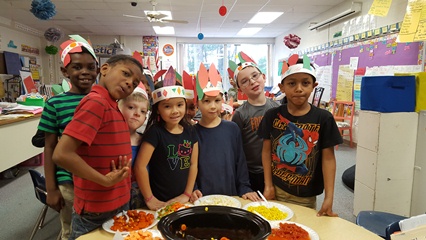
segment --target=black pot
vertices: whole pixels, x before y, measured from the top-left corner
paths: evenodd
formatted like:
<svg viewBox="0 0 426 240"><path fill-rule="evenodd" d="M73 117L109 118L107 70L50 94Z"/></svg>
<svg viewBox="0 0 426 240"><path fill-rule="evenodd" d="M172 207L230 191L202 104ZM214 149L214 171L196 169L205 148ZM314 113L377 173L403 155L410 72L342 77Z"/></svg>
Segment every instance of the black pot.
<svg viewBox="0 0 426 240"><path fill-rule="evenodd" d="M157 226L163 237L168 240L187 239L193 240L204 239L219 239L222 237L226 237L231 240L264 239L271 234L271 227L269 223L259 216L243 209L223 206L196 206L177 211L161 218ZM182 224L185 224L187 228L185 231L181 231Z"/></svg>

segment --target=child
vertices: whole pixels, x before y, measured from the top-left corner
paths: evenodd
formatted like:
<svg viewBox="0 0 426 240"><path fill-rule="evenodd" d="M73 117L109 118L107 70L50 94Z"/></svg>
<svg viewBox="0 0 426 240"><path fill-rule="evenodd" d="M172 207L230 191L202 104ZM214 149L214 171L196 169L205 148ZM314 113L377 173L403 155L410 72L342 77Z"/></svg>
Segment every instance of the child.
<svg viewBox="0 0 426 240"><path fill-rule="evenodd" d="M338 216L332 211L333 202L336 161L334 153L334 146L343 142L333 117L330 112L311 105L308 101L311 93L317 84L314 70L310 63L309 58L305 55L303 59L298 62L298 55L293 55L288 59L289 65L284 64L282 80L279 86L282 92L286 94L288 103L269 110L265 115L258 130L259 136L263 138L262 160L264 169L265 181L265 187L264 194L267 199L274 199L294 203L316 209L316 195L321 194L325 188L325 195L323 204L317 215Z"/></svg>
<svg viewBox="0 0 426 240"><path fill-rule="evenodd" d="M194 118L198 110L198 108L196 102L195 86L193 77L190 75L185 71L183 71L183 86L185 89L186 104L187 106L186 115L187 121L191 123L192 124L196 124L197 122Z"/></svg>
<svg viewBox="0 0 426 240"><path fill-rule="evenodd" d="M272 108L280 106L279 104L268 98L267 99L264 92L265 80L265 76L259 69L253 60L246 61L242 58L240 58L241 62L239 67L234 71L234 80L238 88L249 98L241 106L237 108L232 118L233 122L237 123L241 131L244 151L246 157L249 173L250 182L252 189L263 192L264 188L264 178L261 151L262 153L263 140L256 134L260 123L266 111ZM238 56L244 56L244 53L239 52Z"/></svg>
<svg viewBox="0 0 426 240"><path fill-rule="evenodd" d="M72 209L74 194L72 177L71 173L64 169L55 165L52 161L53 152L65 128L72 118L75 110L82 98L90 92L91 88L97 77L98 72L97 59L92 48L87 41L80 37L71 35L71 39L63 43L60 47L62 48L61 59L63 66L61 70L64 76L70 80L72 87L69 91L52 97L47 101L42 114L38 128L44 135L44 170L46 181L47 198L46 201L48 205L60 213L60 218L62 227L61 238L64 240L69 238L71 227L71 223Z"/></svg>
<svg viewBox="0 0 426 240"><path fill-rule="evenodd" d="M129 56L123 55L114 55L101 66L99 84L93 86L91 92L82 99L76 110L73 118L66 128L53 154L53 161L57 164L73 173L74 187L74 209L72 219L72 232L69 239L74 239L99 227L106 221L114 216L122 210L127 210L130 197L130 179L131 149L129 129L123 116L118 109L117 100L124 98L131 94L138 85L142 76L142 66L138 61Z"/></svg>
<svg viewBox="0 0 426 240"><path fill-rule="evenodd" d="M156 89L152 94L153 104L151 114L143 138L141 146L135 165L135 176L145 201L149 209L156 210L173 202L177 202L184 203L188 201L194 187L197 172L198 156L198 138L195 131L185 117L186 108L185 91L183 87L175 85L176 81L176 74L172 67L170 67L163 80L156 84ZM147 166L149 166L149 175L148 173Z"/></svg>
<svg viewBox="0 0 426 240"><path fill-rule="evenodd" d="M119 100L118 106L126 121L129 127L131 140L132 152L132 169L134 172L134 167L137 154L140 148L140 144L142 140L142 134L138 133L136 130L144 124L149 107L149 102L147 92L143 89L144 87L143 83L141 82L131 95L123 99ZM131 192L130 209L136 209L141 208L145 205L141 194L135 178L133 173L131 180L132 187Z"/></svg>
<svg viewBox="0 0 426 240"><path fill-rule="evenodd" d="M253 201L259 201L260 199L257 194L250 187L247 165L242 147L241 134L237 125L230 121L222 120L219 115L222 108L222 96L223 92L221 78L214 65L212 64L208 72L202 63L197 76L197 85L198 105L202 115L199 123L195 125L200 140L199 170L197 178L197 190L194 191L191 197L191 203L204 195L219 194L234 196L238 195L245 199L249 199Z"/></svg>

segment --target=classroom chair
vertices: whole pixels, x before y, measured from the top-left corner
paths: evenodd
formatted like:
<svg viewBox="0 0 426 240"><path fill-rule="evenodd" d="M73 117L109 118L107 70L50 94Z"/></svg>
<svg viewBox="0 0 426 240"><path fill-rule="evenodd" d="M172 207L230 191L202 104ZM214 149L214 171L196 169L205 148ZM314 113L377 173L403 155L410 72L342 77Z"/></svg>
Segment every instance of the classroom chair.
<svg viewBox="0 0 426 240"><path fill-rule="evenodd" d="M378 211L360 211L357 216L356 219L356 224L363 227L368 230L383 238L386 238L386 230L389 225L393 223L407 218L407 217L390 213Z"/></svg>
<svg viewBox="0 0 426 240"><path fill-rule="evenodd" d="M322 87L316 87L314 91L314 92L312 100L312 105L317 106L315 107L320 107L321 100L324 90L324 88Z"/></svg>
<svg viewBox="0 0 426 240"><path fill-rule="evenodd" d="M350 140L350 147L353 147L353 139L352 135L353 125L353 120L355 112L355 103L350 101L333 101L332 104L333 104L332 113L342 137L347 136L349 136ZM336 150L338 149L338 145L336 145Z"/></svg>
<svg viewBox="0 0 426 240"><path fill-rule="evenodd" d="M34 187L36 197L40 202L44 204L44 205L41 211L33 229L31 234L30 239L31 240L33 239L37 231L43 227L44 222L47 211L49 207L46 203L47 193L45 183L45 179L43 175L37 171L32 169L29 169L29 171ZM61 232L59 232L59 234L57 238L57 240L61 239Z"/></svg>

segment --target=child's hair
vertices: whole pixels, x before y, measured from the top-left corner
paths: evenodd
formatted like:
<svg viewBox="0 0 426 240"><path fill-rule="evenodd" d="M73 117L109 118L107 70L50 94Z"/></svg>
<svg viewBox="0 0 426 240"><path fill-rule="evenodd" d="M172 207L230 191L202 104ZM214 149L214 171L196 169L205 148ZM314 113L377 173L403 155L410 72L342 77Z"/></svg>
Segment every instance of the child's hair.
<svg viewBox="0 0 426 240"><path fill-rule="evenodd" d="M158 112L158 108L159 104L162 101L159 101L151 106L151 113L148 120L146 128L145 127L145 132L152 126L156 124L157 124L162 127L166 126L165 125L165 121L163 120ZM192 126L188 121L184 115L183 117L178 124L180 124L185 128L192 127ZM158 81L155 85L155 89L159 89L159 88L163 87L163 81ZM184 98L185 106L185 112L186 114L187 107L186 98ZM178 82L176 82L177 87L182 85Z"/></svg>
<svg viewBox="0 0 426 240"><path fill-rule="evenodd" d="M149 102L143 94L139 92L133 92L132 94L127 97L123 99L120 99L118 103L120 107L125 103L129 101L144 102L146 102L149 109Z"/></svg>
<svg viewBox="0 0 426 240"><path fill-rule="evenodd" d="M140 71L141 70L142 75L143 73L143 68L140 62L132 57L127 55L119 54L120 55L115 55L109 58L106 62L108 64L112 66L112 67L120 63L132 63L139 67Z"/></svg>
<svg viewBox="0 0 426 240"><path fill-rule="evenodd" d="M301 58L299 58L296 63L297 64L303 64L303 59ZM311 63L310 64L311 68L314 70L315 70L315 66ZM314 84L316 82L316 78L313 76L312 75L313 81ZM281 81L281 85L282 84L284 83L284 79L285 79L284 77ZM286 64L290 67L287 62Z"/></svg>

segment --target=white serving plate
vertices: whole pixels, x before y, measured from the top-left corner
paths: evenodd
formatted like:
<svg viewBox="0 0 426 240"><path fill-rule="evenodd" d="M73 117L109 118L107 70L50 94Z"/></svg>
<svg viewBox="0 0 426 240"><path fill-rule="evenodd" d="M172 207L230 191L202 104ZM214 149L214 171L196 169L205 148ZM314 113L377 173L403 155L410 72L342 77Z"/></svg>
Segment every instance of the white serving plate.
<svg viewBox="0 0 426 240"><path fill-rule="evenodd" d="M131 233L126 233L116 232L113 239L111 240L123 240ZM160 237L162 240L163 238L160 232L161 231L156 230L148 229L146 230L142 230L144 231L146 231L151 232L153 237ZM140 231L141 231L141 230L137 230Z"/></svg>
<svg viewBox="0 0 426 240"><path fill-rule="evenodd" d="M243 206L243 209L246 210L251 206L256 207L261 206L265 206L268 208L276 207L277 208L281 211L285 213L287 213L287 217L283 219L279 220L269 220L264 217L270 224L277 222L279 223L280 222L289 220L294 216L294 212L291 209L284 205L279 203L268 201L269 202L265 202L261 201L263 202L252 202L247 204ZM259 214L261 213L256 213Z"/></svg>
<svg viewBox="0 0 426 240"><path fill-rule="evenodd" d="M112 217L111 219L107 221L102 224L102 228L106 231L110 233L111 233L115 234L116 232L123 233L130 233L126 231L121 232L119 231L114 231L110 229L114 222L114 220ZM150 213L154 215L154 220L152 224L145 228L138 230L145 230L149 229L153 227L158 223L157 214L155 211L148 210L144 210L140 209L141 210L137 210L138 212L142 211L148 213ZM120 213L115 216L122 216L122 213Z"/></svg>
<svg viewBox="0 0 426 240"><path fill-rule="evenodd" d="M241 202L235 198L225 195L208 195L200 198L194 202L194 205L198 206L201 205L211 205L226 206L230 207L241 208Z"/></svg>
<svg viewBox="0 0 426 240"><path fill-rule="evenodd" d="M300 227L307 231L311 240L318 240L320 239L318 234L312 229L306 226L295 222L285 221L276 221L273 223L271 223L271 228L279 228L279 223L291 223L295 224Z"/></svg>

